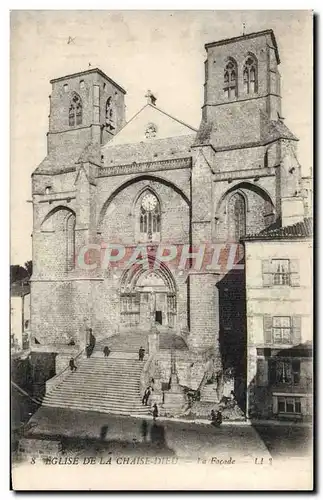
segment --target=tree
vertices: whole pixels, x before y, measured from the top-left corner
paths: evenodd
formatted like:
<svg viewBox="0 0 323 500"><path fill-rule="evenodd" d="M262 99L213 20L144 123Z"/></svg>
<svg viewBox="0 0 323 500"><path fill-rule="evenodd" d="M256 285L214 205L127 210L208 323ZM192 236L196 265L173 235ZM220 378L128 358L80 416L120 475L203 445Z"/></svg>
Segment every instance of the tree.
<svg viewBox="0 0 323 500"><path fill-rule="evenodd" d="M23 267L19 265L11 265L10 268L10 282L13 283L18 282L16 281L21 281L26 278L28 277L28 271Z"/></svg>

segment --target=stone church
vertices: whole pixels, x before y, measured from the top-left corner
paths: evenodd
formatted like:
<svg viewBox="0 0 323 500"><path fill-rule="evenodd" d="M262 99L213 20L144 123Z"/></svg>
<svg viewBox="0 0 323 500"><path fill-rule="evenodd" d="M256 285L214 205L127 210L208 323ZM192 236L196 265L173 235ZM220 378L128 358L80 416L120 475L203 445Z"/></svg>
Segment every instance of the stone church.
<svg viewBox="0 0 323 500"><path fill-rule="evenodd" d="M125 89L99 69L93 69L51 80L49 127L47 135L47 155L32 175L33 218L33 274L31 282L31 326L35 342L56 350L55 346L84 345L87 331L91 329L97 343L116 335L131 337L139 332L145 333L156 327L166 335L182 337L193 356L211 349L223 368L232 369L241 380L245 369L246 345L244 269L236 269L211 271L203 266L184 275L176 259L157 267L153 265L158 247L162 244L191 249L189 256L193 262L201 245L238 243L245 234L256 233L266 228L292 224L304 217L301 170L296 155L297 139L284 123L279 72L280 57L274 33L269 29L206 44L204 101L198 130L160 109L153 92L146 92L147 103L127 122L125 114ZM124 246L126 256L140 246L148 249L149 268L129 261L123 265L97 266L84 269L79 260L81 249L100 246L104 249L109 244ZM237 256L243 264L243 255Z"/></svg>

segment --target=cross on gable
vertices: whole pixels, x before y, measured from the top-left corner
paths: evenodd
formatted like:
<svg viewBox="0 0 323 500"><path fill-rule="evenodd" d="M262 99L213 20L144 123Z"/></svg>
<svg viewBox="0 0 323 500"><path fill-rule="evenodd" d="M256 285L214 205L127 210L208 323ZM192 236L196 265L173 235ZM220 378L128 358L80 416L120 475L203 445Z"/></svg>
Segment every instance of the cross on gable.
<svg viewBox="0 0 323 500"><path fill-rule="evenodd" d="M145 96L147 99L147 103L150 104L155 105L157 99L156 98L151 91L152 90L148 90L146 95Z"/></svg>

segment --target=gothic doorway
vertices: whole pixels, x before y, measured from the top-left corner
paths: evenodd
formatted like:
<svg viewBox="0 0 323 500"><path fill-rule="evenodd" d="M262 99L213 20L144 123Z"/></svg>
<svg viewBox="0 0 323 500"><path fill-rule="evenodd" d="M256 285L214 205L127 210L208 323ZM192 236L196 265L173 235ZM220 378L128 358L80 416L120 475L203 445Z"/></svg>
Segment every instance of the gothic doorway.
<svg viewBox="0 0 323 500"><path fill-rule="evenodd" d="M122 279L120 294L120 317L121 325L126 326L135 326L143 330L150 329L154 324L166 326L174 329L176 322L177 305L175 283L170 271L165 266L157 269L145 269L141 266L133 266L126 271Z"/></svg>

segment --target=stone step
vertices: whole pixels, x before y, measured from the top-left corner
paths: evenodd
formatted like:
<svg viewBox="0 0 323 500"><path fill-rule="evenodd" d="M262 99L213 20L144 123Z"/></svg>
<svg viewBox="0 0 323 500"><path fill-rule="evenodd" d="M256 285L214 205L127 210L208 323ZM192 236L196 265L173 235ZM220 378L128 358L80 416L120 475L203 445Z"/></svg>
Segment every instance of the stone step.
<svg viewBox="0 0 323 500"><path fill-rule="evenodd" d="M97 398L89 397L85 395L77 394L79 395L70 395L68 402L74 403L77 401L80 403L90 403L94 405L111 406L115 408L123 407L128 407L130 408L143 406L138 397L137 400L127 400L129 399L124 400L108 398ZM66 398L61 395L54 395L51 397L45 398L44 401L45 403L49 401L51 402L56 401L66 402Z"/></svg>
<svg viewBox="0 0 323 500"><path fill-rule="evenodd" d="M88 394L91 395L99 394L103 397L116 394L121 392L114 388L101 390L97 388L93 387L94 388L88 388L84 389L81 385L77 386L69 387L64 387L64 392L65 394L73 392L74 393ZM127 391L123 390L122 393L125 397L136 396L136 397L140 396L139 386L132 390ZM61 394L62 392L61 390L57 390L50 394Z"/></svg>
<svg viewBox="0 0 323 500"><path fill-rule="evenodd" d="M43 403L46 406L60 407L120 414L129 414L134 413L147 414L148 408L142 406L140 392L140 378L144 363L137 360L138 353L121 352L117 355L111 354L107 357L99 357L83 358L78 361L76 371L68 374L68 376L44 398Z"/></svg>
<svg viewBox="0 0 323 500"><path fill-rule="evenodd" d="M112 408L103 407L99 407L99 406L95 408L92 406L72 404L66 404L60 403L62 404L47 404L44 406L52 407L56 407L72 409L78 410L89 411L111 414L120 415L142 415L144 416L149 414L149 410L146 408L135 408L131 410L125 410L121 409L119 410Z"/></svg>
<svg viewBox="0 0 323 500"><path fill-rule="evenodd" d="M63 398L55 397L44 400L44 405L48 402L55 403L62 402L65 404L71 403L75 404L76 402L79 404L90 404L94 406L101 406L110 407L116 409L123 408L123 409L127 408L131 410L131 409L135 407L139 407L144 406L140 403L136 403L135 401L126 401L128 402L114 400L98 399L89 398L81 397L73 397L69 398L68 402Z"/></svg>

